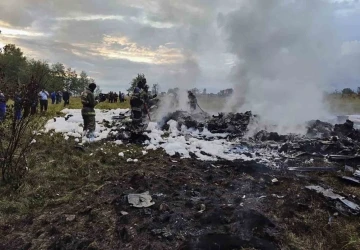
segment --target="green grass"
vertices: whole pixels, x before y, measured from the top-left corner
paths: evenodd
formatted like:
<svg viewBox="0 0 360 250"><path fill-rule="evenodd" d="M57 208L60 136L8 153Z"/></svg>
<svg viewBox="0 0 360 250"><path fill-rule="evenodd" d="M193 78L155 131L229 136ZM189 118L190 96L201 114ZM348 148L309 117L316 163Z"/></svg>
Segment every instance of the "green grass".
<svg viewBox="0 0 360 250"><path fill-rule="evenodd" d="M360 112L360 98L356 97L350 97L342 98L340 94L339 96L331 96L326 99L329 109L332 113L339 114L359 114Z"/></svg>
<svg viewBox="0 0 360 250"><path fill-rule="evenodd" d="M72 97L74 98L70 98L70 103L65 108L63 102L59 104L51 104L51 100L49 100L48 109L45 115L47 117L52 117L60 114L61 111L66 108L71 109L81 109L82 107L81 98L79 97ZM99 103L95 108L98 109L102 109L107 110L112 109L116 109L120 108L121 109L125 109L130 107L129 102L127 99L125 102L121 103L120 102L114 103L109 103L108 101ZM13 102L14 101L10 100L9 100L7 104L12 106ZM38 106L38 110L37 108L38 114L39 112L40 106Z"/></svg>

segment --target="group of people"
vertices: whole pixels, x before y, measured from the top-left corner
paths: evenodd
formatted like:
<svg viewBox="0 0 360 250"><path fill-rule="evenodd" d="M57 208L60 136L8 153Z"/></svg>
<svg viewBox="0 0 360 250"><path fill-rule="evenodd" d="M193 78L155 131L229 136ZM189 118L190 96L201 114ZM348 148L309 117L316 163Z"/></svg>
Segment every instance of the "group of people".
<svg viewBox="0 0 360 250"><path fill-rule="evenodd" d="M193 112L197 109L198 105L197 99L194 93L190 91L188 91L188 100L187 104L189 105L191 113L192 112ZM178 92L177 91L169 94L169 96L171 99L170 104L170 108L173 109L178 108L180 103L179 96Z"/></svg>
<svg viewBox="0 0 360 250"><path fill-rule="evenodd" d="M139 81L133 92L130 100L132 125L136 128L142 126L143 119L149 114L149 109L150 105L152 99L156 98L156 95L150 95L149 91L149 87L146 83L146 79L145 78ZM95 111L95 107L102 99L95 98L94 92L97 87L95 83L91 83L81 95L81 100L83 107L81 112L83 119L83 136L85 136L91 140L95 137L94 133L96 128Z"/></svg>
<svg viewBox="0 0 360 250"><path fill-rule="evenodd" d="M64 103L64 107L67 105L69 105L70 95L69 91L65 90L63 92L59 91L55 92L54 90L49 96L49 93L44 89L43 89L39 92L40 108L40 112L46 112L48 108L48 99L51 98L52 104L58 104L62 102L63 99Z"/></svg>
<svg viewBox="0 0 360 250"><path fill-rule="evenodd" d="M120 92L119 93L119 94L115 92L112 92L112 91L108 93L107 98L110 104L111 103L117 103L118 101L122 103L123 102L125 102L125 94Z"/></svg>
<svg viewBox="0 0 360 250"><path fill-rule="evenodd" d="M149 116L149 108L151 107L152 101L158 95L151 95L149 91L149 87L147 84L146 78L144 78L139 81L134 89L130 99L131 113L131 118L134 129L141 128L144 120L146 116ZM95 83L91 83L81 95L81 100L83 107L81 112L83 119L83 135L92 140L95 136L94 134L96 126L95 113L95 106L100 102L105 100L101 98L95 98L94 92L97 87ZM197 99L195 95L190 91L188 91L188 103L192 111L196 110L197 105ZM114 101L111 96L115 96L117 93L110 92L108 95L109 103ZM118 94L121 96L121 93Z"/></svg>
<svg viewBox="0 0 360 250"><path fill-rule="evenodd" d="M132 95L130 99L131 113L132 122L135 128L140 127L141 127L143 120L146 116L149 116L149 109L151 106L151 102L155 97L156 99L157 95L150 95L149 91L149 87L147 84L146 78L142 78L138 83L134 90Z"/></svg>
<svg viewBox="0 0 360 250"><path fill-rule="evenodd" d="M63 99L64 103L64 108L67 105L69 105L70 95L70 93L66 90L62 91L64 92L59 91L55 92L54 90L50 95L52 102L52 104L60 104L62 101Z"/></svg>
<svg viewBox="0 0 360 250"><path fill-rule="evenodd" d="M52 104L57 103L61 103L61 99L65 100L64 101L64 106L69 104L70 95L68 91L64 91L62 92L58 91L57 93L53 92L50 95L45 89L41 89L41 90L37 95L32 97L25 94L21 96L21 91L16 91L13 97L14 103L14 116L16 120L20 120L22 117L26 117L30 115L33 115L37 113L37 109L40 103L40 112L42 113L47 111L48 107L48 99L51 98ZM4 93L0 89L0 121L4 120L6 116L6 107L7 99ZM22 90L22 91L26 92L26 90Z"/></svg>

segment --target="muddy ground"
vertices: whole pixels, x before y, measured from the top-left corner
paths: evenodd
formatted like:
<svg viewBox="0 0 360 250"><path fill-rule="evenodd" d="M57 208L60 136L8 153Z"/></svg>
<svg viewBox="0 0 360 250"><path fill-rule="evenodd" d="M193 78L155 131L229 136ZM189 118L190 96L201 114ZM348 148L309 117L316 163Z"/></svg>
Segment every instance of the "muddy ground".
<svg viewBox="0 0 360 250"><path fill-rule="evenodd" d="M350 197L355 203L360 194L358 187L342 182L338 177L344 174L342 170L346 162L332 163L341 170L334 172L291 172L279 169L274 170L255 162L227 161L207 162L168 156L161 151L151 151L146 155L141 155L141 148L130 149L140 162L126 162L127 157L120 159L118 153L120 149L129 150L126 146L108 146L98 143L81 150L59 142L55 150L47 149L39 144L37 157L40 164L26 177L27 189L23 186L14 191L6 191L2 188L2 200L0 226L0 249L177 249L360 249L360 223L359 216L337 210L338 201L329 200L316 192L305 189L305 185L319 185L326 188L331 187L338 193ZM156 204L147 208L132 208L127 200L127 195L146 192L147 190Z"/></svg>

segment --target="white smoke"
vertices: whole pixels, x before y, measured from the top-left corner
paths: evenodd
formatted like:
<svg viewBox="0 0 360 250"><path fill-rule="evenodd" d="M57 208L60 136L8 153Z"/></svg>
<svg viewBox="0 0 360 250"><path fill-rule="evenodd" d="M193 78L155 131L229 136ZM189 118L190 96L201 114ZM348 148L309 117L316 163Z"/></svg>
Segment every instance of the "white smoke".
<svg viewBox="0 0 360 250"><path fill-rule="evenodd" d="M230 52L236 55L238 60L232 74L233 80L236 84L234 94L227 104L226 110L244 111L249 110L259 115L264 125L278 125L275 130L283 133L286 126L287 132L299 132L297 125L313 119L320 119L327 116L327 110L323 100L323 92L339 52L339 48L333 23L333 11L328 1L315 0L243 0L240 8L226 15L220 15L218 20L227 37Z"/></svg>

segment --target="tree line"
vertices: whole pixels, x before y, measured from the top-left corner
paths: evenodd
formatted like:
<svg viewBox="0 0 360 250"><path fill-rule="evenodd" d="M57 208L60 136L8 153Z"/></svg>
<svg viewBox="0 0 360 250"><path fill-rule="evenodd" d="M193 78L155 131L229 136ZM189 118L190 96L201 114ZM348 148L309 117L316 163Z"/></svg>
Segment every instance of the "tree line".
<svg viewBox="0 0 360 250"><path fill-rule="evenodd" d="M60 91L67 90L73 95L79 95L84 89L87 86L95 80L88 76L86 72L82 71L79 73L74 69L68 67L67 69L64 64L60 63L50 64L48 62L29 58L27 58L21 50L13 44L8 44L1 48L0 49L0 66L3 77L3 82L6 88L2 91L13 93L21 86L25 84L25 85L33 81L41 88L43 88L49 91Z"/></svg>

